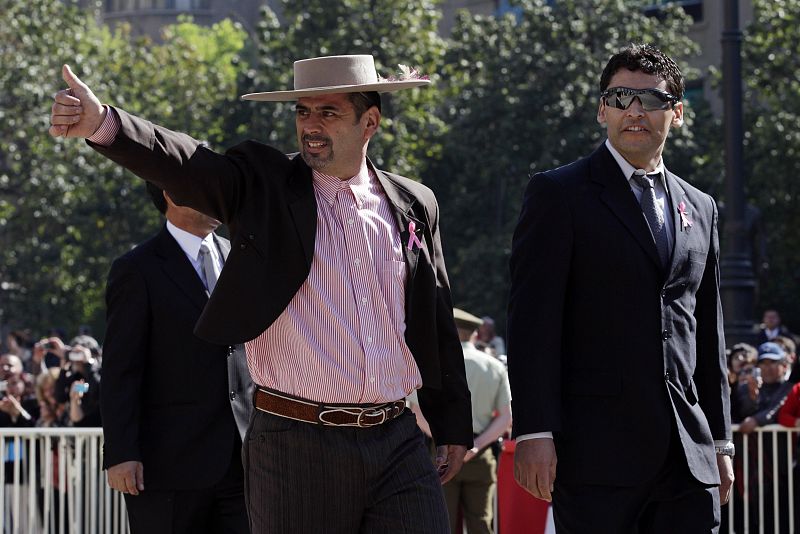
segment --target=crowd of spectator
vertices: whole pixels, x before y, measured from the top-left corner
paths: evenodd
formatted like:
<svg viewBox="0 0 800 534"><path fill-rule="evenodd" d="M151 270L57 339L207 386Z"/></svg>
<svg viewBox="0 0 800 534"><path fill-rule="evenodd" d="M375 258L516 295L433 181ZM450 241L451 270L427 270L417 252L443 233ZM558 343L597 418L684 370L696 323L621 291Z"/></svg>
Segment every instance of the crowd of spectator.
<svg viewBox="0 0 800 534"><path fill-rule="evenodd" d="M100 387L101 347L93 337L85 333L75 336L66 344L62 333L53 332L37 341L33 340L29 332L24 330L15 330L8 333L0 346L0 427L101 427L99 404Z"/></svg>
<svg viewBox="0 0 800 534"><path fill-rule="evenodd" d="M793 505L796 518L800 517L800 500L796 496L794 504L789 502L789 469L794 469L794 494L798 496L800 471L788 461L788 448L796 448L796 435L766 433L759 437L755 432L757 428L778 423L791 428L800 427L800 363L797 359L796 336L783 324L777 310L769 309L764 312L762 324L754 346L739 342L728 349L728 377L731 388L731 421L738 426L739 432L734 436L738 453L735 460L737 490L734 501L736 508L734 530L739 531L744 522L744 504L749 504L747 523L752 532L763 526L764 532L789 533L789 511ZM763 501L765 513L760 517L758 501ZM776 499L779 512L777 517L773 512Z"/></svg>

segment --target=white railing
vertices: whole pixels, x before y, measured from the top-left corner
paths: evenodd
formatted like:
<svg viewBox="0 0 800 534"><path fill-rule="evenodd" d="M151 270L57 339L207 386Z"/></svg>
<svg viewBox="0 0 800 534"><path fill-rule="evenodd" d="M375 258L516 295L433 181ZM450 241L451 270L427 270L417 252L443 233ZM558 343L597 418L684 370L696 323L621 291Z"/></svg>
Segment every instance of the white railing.
<svg viewBox="0 0 800 534"><path fill-rule="evenodd" d="M127 514L122 494L108 488L102 467L102 429L52 428L0 428L0 457L4 464L0 470L0 502L4 508L0 518L0 534L128 534Z"/></svg>
<svg viewBox="0 0 800 534"><path fill-rule="evenodd" d="M102 467L102 432L101 428L85 429L63 428L0 428L0 459L4 460L0 472L0 502L4 506L0 518L0 534L128 534L127 514L122 494L108 488ZM723 509L723 532L742 534L771 534L775 532L794 532L797 524L794 484L795 442L799 429L791 429L776 425L760 428L748 437L734 431L737 447L736 470L737 479L730 504Z"/></svg>
<svg viewBox="0 0 800 534"><path fill-rule="evenodd" d="M788 428L778 425L770 425L759 428L749 435L744 435L738 432L738 425L734 425L734 438L737 448L735 464L737 478L729 505L721 511L727 516L728 532L752 534L793 533L798 521L795 506L794 470L796 441L799 429Z"/></svg>

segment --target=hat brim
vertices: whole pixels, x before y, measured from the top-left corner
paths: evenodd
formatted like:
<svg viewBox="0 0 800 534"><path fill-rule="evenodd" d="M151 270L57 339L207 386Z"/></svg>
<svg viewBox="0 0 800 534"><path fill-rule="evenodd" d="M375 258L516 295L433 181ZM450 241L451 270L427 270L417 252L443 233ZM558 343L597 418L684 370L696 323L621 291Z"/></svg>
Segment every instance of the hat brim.
<svg viewBox="0 0 800 534"><path fill-rule="evenodd" d="M264 92L246 94L241 96L241 100L262 101L271 101L280 102L296 100L303 97L340 93L367 92L377 92L382 93L389 92L416 87L429 85L431 80L417 79L411 80L388 81L371 84L351 85L335 86L312 88L299 90Z"/></svg>

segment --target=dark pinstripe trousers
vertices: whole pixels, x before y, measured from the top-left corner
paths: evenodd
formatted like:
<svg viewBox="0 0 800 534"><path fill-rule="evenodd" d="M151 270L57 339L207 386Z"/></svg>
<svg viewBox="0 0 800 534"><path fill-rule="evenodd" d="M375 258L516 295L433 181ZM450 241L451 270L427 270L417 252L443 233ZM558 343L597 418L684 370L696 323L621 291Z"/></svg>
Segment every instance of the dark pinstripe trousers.
<svg viewBox="0 0 800 534"><path fill-rule="evenodd" d="M254 410L243 449L247 506L252 534L441 534L449 533L447 512L440 483L414 416L408 411L385 424L367 428L321 426L289 419Z"/></svg>

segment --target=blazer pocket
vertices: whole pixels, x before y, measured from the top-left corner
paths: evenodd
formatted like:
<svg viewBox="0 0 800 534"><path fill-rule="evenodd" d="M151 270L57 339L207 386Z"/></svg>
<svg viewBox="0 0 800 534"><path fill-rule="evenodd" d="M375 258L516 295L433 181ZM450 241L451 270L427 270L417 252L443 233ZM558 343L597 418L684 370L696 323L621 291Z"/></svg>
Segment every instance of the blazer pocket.
<svg viewBox="0 0 800 534"><path fill-rule="evenodd" d="M573 396L616 396L622 393L622 376L618 371L584 369L567 371L568 375L566 383L566 393Z"/></svg>

